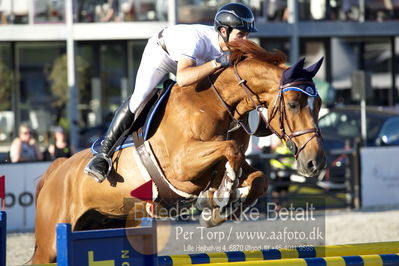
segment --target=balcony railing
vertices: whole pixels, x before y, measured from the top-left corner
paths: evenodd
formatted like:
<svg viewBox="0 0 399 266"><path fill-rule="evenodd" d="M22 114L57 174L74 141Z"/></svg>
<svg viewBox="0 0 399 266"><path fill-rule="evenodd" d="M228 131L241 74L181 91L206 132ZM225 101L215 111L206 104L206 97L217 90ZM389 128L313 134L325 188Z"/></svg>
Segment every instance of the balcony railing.
<svg viewBox="0 0 399 266"><path fill-rule="evenodd" d="M123 0L0 0L0 24L28 24L51 23L65 23L65 1L73 1L74 17L75 23L110 22L155 21L168 21L170 5L176 5L176 23L212 23L214 14L219 7L228 1L222 0ZM399 20L399 1L366 0L348 0L344 1L328 0L300 0L296 6L299 21L380 21ZM259 23L282 22L287 22L291 6L287 4L287 0L249 0L243 1L253 9Z"/></svg>

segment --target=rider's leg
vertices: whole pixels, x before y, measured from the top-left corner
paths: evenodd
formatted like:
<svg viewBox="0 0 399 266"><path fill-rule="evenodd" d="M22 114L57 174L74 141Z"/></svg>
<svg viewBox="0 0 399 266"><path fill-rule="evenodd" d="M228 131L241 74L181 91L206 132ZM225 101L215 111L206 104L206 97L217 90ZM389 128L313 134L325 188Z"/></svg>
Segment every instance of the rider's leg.
<svg viewBox="0 0 399 266"><path fill-rule="evenodd" d="M135 89L129 103L130 110L134 113L139 109L141 105L148 97L152 89L154 88L162 81L166 74L172 73L176 73L177 64L172 60L169 57L156 43L154 45L154 40L150 39L147 45L143 54L142 60L139 67L135 84Z"/></svg>
<svg viewBox="0 0 399 266"><path fill-rule="evenodd" d="M118 108L106 133L104 140L102 141L100 150L89 162L84 171L95 178L97 182L101 183L108 175L112 167L112 161L111 159L116 145L122 137L125 137L132 125L134 120L134 115L129 109L129 98Z"/></svg>
<svg viewBox="0 0 399 266"><path fill-rule="evenodd" d="M89 175L94 177L96 181L100 183L107 177L111 170L112 166L112 157L114 150L121 139L127 135L133 125L135 112L145 100L147 96L151 93L151 89L148 89L143 92L134 100L131 99L136 95L134 94L119 107L116 112L107 131L103 141L102 141L100 150L89 162L83 171ZM133 113L130 107L132 104L136 107Z"/></svg>
<svg viewBox="0 0 399 266"><path fill-rule="evenodd" d="M146 99L151 92L163 78L169 72L175 73L176 67L176 63L170 59L164 51L157 44L155 39L151 37L144 51L142 59L137 74L136 83L136 87L130 100L125 101L121 107L117 111L106 134L99 153L91 159L85 169L85 173L94 177L97 182L102 182L108 175L112 167L112 160L111 160L114 149L119 140L128 133L134 120L134 113Z"/></svg>

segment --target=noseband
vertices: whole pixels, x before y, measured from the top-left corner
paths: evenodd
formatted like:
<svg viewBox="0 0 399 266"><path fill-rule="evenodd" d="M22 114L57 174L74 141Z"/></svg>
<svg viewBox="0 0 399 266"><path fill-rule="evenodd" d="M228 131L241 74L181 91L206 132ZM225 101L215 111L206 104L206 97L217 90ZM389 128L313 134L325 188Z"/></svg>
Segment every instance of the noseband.
<svg viewBox="0 0 399 266"><path fill-rule="evenodd" d="M254 108L270 130L279 138L282 140L286 140L286 144L289 149L294 155L296 159L299 154L312 139L316 137L321 137L320 131L318 127L296 131L294 132L288 122L283 94L286 88L303 85L309 85L314 86L313 81L299 81L283 84L283 74L281 77L278 95L271 109L270 116L263 113L264 110L267 110L265 104L259 103L257 105L251 95L257 96L246 84L246 80L242 79L237 70L237 65L234 63L234 73L238 81L238 84L243 88L249 100L253 104ZM243 121L244 120L236 119L227 104L223 99L215 86L208 76L208 79L215 93L227 111L233 122L234 126L228 131L231 132L236 130L242 127L248 135L254 135ZM295 137L313 133L299 149L293 140ZM277 117L278 117L281 134L271 127L270 122ZM293 133L287 134L285 129L284 122L288 125L288 130Z"/></svg>

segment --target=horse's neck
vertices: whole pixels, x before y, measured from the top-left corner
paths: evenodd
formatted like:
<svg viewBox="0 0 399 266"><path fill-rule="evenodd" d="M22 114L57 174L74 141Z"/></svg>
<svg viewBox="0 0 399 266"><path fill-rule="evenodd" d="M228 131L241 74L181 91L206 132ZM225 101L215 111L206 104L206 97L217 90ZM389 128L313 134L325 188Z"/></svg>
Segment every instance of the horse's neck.
<svg viewBox="0 0 399 266"><path fill-rule="evenodd" d="M232 108L236 108L240 103L243 99L243 95L241 90L240 90L239 86L237 86L238 81L234 75L233 69L229 68L231 69L226 69L218 76L214 82L214 85L222 99L228 106Z"/></svg>

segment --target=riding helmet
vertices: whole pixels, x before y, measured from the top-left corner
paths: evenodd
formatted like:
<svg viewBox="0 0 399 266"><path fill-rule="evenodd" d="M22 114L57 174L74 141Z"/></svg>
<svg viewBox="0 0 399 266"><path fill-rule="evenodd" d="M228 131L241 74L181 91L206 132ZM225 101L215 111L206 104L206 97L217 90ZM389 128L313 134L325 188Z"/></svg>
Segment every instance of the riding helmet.
<svg viewBox="0 0 399 266"><path fill-rule="evenodd" d="M219 31L220 27L226 27L230 32L232 28L233 29L237 29L241 31L248 32L256 32L257 30L255 26L255 18L252 10L245 5L240 3L229 3L222 6L218 11L215 16L214 23L215 29Z"/></svg>

